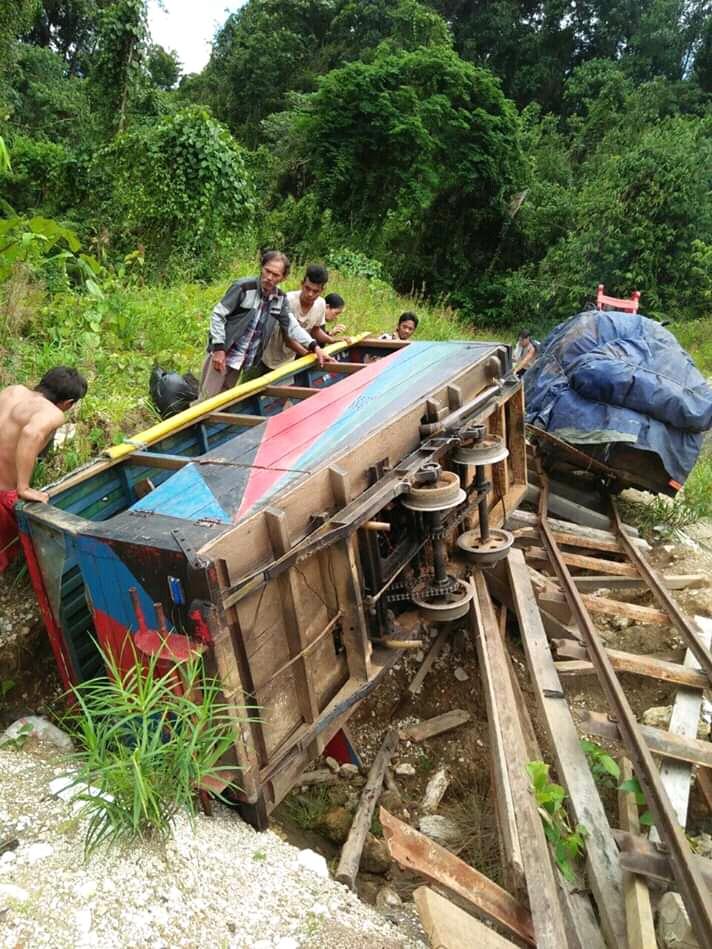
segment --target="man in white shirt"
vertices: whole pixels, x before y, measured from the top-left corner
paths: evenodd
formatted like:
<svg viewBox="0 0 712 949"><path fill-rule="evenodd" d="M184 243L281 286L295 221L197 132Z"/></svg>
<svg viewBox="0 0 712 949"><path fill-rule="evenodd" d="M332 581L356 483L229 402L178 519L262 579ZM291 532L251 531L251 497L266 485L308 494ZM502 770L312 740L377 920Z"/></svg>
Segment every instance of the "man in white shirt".
<svg viewBox="0 0 712 949"><path fill-rule="evenodd" d="M324 330L326 319L326 306L322 294L328 280L328 272L322 265L312 264L307 267L299 290L291 291L286 294L289 307L291 312L299 324L320 346L337 341ZM271 370L295 358L294 350L288 347L282 328L278 325L274 330L262 354L262 361L265 367Z"/></svg>

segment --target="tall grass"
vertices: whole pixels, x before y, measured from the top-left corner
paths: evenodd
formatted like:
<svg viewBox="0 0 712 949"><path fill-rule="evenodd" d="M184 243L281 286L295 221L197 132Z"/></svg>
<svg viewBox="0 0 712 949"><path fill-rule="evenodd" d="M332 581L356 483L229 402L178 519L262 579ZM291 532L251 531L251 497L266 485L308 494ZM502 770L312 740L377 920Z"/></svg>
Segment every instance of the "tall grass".
<svg viewBox="0 0 712 949"><path fill-rule="evenodd" d="M198 788L209 778L219 778L227 768L219 763L233 742L232 709L220 701L220 685L206 674L200 657L177 664L166 674L160 674L154 656L144 665L139 663L128 673L121 672L112 656L102 653L109 675L87 681L71 689L76 702L63 719L79 750L71 757L72 783L79 790L75 798L81 805L79 816L87 821L85 849L88 855L100 846L151 838L163 839L170 835L174 818L182 812L195 817ZM182 694L175 690L176 679L182 683Z"/></svg>

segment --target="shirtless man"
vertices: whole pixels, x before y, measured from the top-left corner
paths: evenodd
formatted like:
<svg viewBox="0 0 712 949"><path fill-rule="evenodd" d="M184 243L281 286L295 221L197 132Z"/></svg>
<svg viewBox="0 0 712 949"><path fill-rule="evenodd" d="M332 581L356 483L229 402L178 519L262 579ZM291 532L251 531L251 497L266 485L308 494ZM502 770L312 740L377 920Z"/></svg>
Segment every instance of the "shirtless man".
<svg viewBox="0 0 712 949"><path fill-rule="evenodd" d="M87 391L87 382L74 368L56 367L45 374L36 388L32 390L22 385L11 385L0 392L0 572L4 571L19 551L17 525L13 509L17 499L46 502L49 494L30 488L31 476L38 456L56 430L64 422L64 415Z"/></svg>

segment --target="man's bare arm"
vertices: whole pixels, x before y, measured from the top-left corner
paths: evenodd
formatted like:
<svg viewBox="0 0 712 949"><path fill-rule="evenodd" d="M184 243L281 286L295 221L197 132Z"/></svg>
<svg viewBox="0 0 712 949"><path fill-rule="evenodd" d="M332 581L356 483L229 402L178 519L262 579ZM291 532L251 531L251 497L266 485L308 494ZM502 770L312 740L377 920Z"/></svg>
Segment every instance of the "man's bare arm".
<svg viewBox="0 0 712 949"><path fill-rule="evenodd" d="M337 340L323 330L322 326L316 326L310 330L312 337L322 346L337 342Z"/></svg>
<svg viewBox="0 0 712 949"><path fill-rule="evenodd" d="M53 414L31 419L23 428L18 439L16 454L17 491L19 498L26 500L47 502L49 494L30 488L30 482L34 466L40 453L53 433L62 422L63 417L60 412L58 417Z"/></svg>

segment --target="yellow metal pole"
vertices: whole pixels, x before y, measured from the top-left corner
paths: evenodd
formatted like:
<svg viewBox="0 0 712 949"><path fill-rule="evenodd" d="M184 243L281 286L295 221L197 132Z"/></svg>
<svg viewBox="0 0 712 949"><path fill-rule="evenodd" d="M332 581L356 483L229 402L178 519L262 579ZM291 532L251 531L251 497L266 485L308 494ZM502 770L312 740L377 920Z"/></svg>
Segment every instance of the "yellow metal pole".
<svg viewBox="0 0 712 949"><path fill-rule="evenodd" d="M107 448L102 454L114 460L118 460L131 454L136 451L141 450L197 421L208 414L255 393L262 389L313 365L316 361L316 356L310 355L293 360L268 373L253 380L225 391L211 398L196 404L176 415L149 428L118 445ZM365 339L370 334L364 333L346 340L327 345L324 351L330 355L336 354Z"/></svg>

